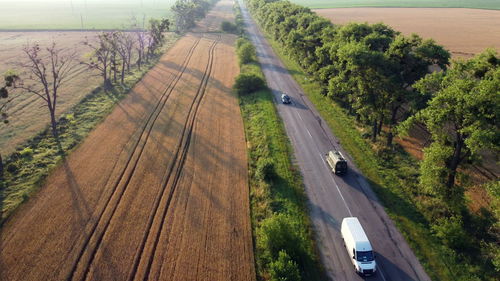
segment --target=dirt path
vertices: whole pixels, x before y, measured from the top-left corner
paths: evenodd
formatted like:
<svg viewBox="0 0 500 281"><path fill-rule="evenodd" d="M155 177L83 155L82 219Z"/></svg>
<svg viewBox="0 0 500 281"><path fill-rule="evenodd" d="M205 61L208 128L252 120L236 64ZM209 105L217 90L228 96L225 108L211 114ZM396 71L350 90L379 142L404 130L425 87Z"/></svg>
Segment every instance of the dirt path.
<svg viewBox="0 0 500 281"><path fill-rule="evenodd" d="M144 78L131 93L67 160L48 178L47 183L35 197L18 211L4 226L0 240L0 280L251 280L255 280L250 224L245 143L242 123L237 101L230 89L238 70L233 47L234 38L228 35L208 34L190 34L181 39ZM218 6L231 5L231 1L221 1Z"/></svg>

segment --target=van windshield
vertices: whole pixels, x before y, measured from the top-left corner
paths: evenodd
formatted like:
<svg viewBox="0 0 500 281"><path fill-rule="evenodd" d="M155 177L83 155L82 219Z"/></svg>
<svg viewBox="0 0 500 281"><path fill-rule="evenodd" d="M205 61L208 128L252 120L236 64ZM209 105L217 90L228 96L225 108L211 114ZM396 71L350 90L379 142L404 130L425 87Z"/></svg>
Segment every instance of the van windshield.
<svg viewBox="0 0 500 281"><path fill-rule="evenodd" d="M357 260L358 261L365 262L372 261L374 260L374 256L372 251L357 251L357 256L356 254Z"/></svg>

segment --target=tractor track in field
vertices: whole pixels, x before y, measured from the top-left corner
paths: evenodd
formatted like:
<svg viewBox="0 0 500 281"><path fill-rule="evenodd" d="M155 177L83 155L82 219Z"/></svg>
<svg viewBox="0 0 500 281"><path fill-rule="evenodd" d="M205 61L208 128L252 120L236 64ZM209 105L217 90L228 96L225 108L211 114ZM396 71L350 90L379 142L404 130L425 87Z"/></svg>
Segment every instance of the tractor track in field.
<svg viewBox="0 0 500 281"><path fill-rule="evenodd" d="M151 254L147 259L146 272L143 280L148 280L149 274L158 243L169 207L183 168L190 145L193 130L198 110L203 98L211 75L214 58L214 51L220 39L219 35L217 39L213 42L209 49L209 58L199 87L191 105L189 110L188 117L184 125L181 139L178 144L174 158L175 159L169 168L164 181L160 190L160 195L155 203L153 213L148 222L147 229L141 244L138 258L134 260L133 270L128 280L134 280L137 274L137 270L143 257L144 249L152 228L154 219L159 213L161 216L161 222L158 227L158 230L154 236L153 247ZM170 191L167 195L166 203L162 212L159 208L161 202L171 178L174 170L173 178Z"/></svg>
<svg viewBox="0 0 500 281"><path fill-rule="evenodd" d="M150 280L215 281L255 281L255 272L250 219L248 177L245 135L237 98L231 89L239 70L234 47L236 36L211 31L224 19L231 18L232 0L221 0L211 12L211 16L199 23L199 29L210 29L205 33L191 32L182 37L161 57L159 61L112 111L89 135L49 176L39 191L6 222L0 233L0 280L63 280L68 281L113 280L136 281Z"/></svg>
<svg viewBox="0 0 500 281"><path fill-rule="evenodd" d="M96 253L101 243L105 233L127 187L134 173L136 167L143 152L155 122L162 111L171 93L184 73L195 50L202 38L200 36L193 44L187 54L182 64L181 70L167 85L157 104L142 127L137 141L134 143L132 151L129 155L127 160L119 176L114 183L111 194L108 198L91 231L84 243L74 264L66 280L75 280L75 275L89 244L93 237L98 236L96 245L93 249L89 261L86 263L84 276L79 280L85 280ZM104 218L105 211L111 207L111 213L105 223L104 230L97 234L97 229ZM118 198L113 206L110 206L111 200L118 195ZM125 182L123 187L119 189L120 182L125 178ZM132 164L132 169L126 177L125 174ZM135 154L138 154L134 162L133 160ZM143 140L141 145L141 140Z"/></svg>

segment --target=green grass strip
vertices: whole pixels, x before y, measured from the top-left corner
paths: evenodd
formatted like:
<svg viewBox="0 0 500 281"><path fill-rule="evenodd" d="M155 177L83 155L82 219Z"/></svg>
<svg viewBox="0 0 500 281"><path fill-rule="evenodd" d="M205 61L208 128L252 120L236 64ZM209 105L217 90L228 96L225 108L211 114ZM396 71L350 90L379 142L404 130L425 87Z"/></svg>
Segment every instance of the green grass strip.
<svg viewBox="0 0 500 281"><path fill-rule="evenodd" d="M292 161L293 154L291 144L286 134L283 123L276 110L270 90L267 89L239 97L241 110L244 123L249 158L249 181L251 198L252 229L255 241L255 256L257 267L257 272L259 280L268 280L271 276L269 272L270 264L276 261L271 256L265 244L280 245L296 254L289 253L292 258L301 261L302 280L324 280L323 275L315 249L311 225L306 204L306 197L300 173ZM283 241L284 237L277 235L273 236L269 234L267 226L284 217L289 224L290 232L295 232L291 239L297 239L295 245L290 245L290 241ZM252 73L264 78L259 63L251 63L241 66L241 73ZM260 163L271 162L273 167L271 179L263 179ZM274 237L272 241L267 241L270 237Z"/></svg>

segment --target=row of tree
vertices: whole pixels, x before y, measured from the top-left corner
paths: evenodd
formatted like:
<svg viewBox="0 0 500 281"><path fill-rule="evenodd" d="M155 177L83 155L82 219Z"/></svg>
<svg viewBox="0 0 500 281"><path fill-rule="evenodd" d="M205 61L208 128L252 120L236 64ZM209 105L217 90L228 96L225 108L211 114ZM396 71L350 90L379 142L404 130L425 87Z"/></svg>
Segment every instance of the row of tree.
<svg viewBox="0 0 500 281"><path fill-rule="evenodd" d="M480 236L476 230L467 230L464 217L468 216L464 206L463 182L457 180L458 171L480 160L481 151L498 155L500 148L500 57L495 50L489 49L470 59L450 62L450 53L432 40L424 40L417 35L405 36L381 23L372 25L355 23L338 26L315 14L309 9L286 1L272 0L248 0L249 7L265 31L279 43L288 56L298 63L322 87L322 93L341 104L360 121L370 127L372 142L385 130L387 147L392 147L395 134L405 134L416 124L423 125L431 135L431 144L424 149L424 159L420 165L420 188L428 195L441 200L447 209L436 218L429 217L434 230L447 246L458 251L460 256L472 254L469 241L474 240L475 249L481 247L490 262L487 267L493 266L500 271L500 249L498 245L498 229L491 223ZM492 184L498 186L496 178Z"/></svg>
<svg viewBox="0 0 500 281"><path fill-rule="evenodd" d="M161 46L164 39L164 32L169 30L170 24L168 19L159 20L151 19L148 30L143 30L137 29L133 32L115 31L102 33L97 36L97 40L94 38L85 40L83 44L92 50L87 61L81 62L91 69L97 70L102 78L105 85L111 85L111 82L117 82L119 76L122 83L124 82L125 74L130 71L131 66L134 64L140 69L143 63L148 61L155 53L157 49ZM136 62L131 62L134 57Z"/></svg>
<svg viewBox="0 0 500 281"><path fill-rule="evenodd" d="M213 3L219 0L177 0L171 9L174 13L175 22L176 30L179 32L183 32L195 26L195 21L204 18L206 14L209 10Z"/></svg>
<svg viewBox="0 0 500 281"><path fill-rule="evenodd" d="M392 145L396 127L410 117L403 127L407 129L414 120L422 121L431 132L434 143L426 151L429 155L437 150L441 155L440 161L435 161L435 157L424 157L431 162L423 166L422 181L427 182L428 171L433 169L432 186L439 182L443 195L449 196L454 186L457 168L483 149L487 148L499 151L500 136L498 128L499 108L498 74L500 66L500 59L495 51L489 50L468 61L455 62L450 66L450 53L432 40L424 40L415 34L408 37L381 23L372 25L353 23L342 26L335 26L309 9L286 1L264 0L249 0L249 5L265 30L283 46L288 55L322 85L324 94L341 103L360 120L370 124L372 130L371 137L374 142L385 124L388 129L386 146ZM439 67L442 71L430 74L431 67Z"/></svg>
<svg viewBox="0 0 500 281"><path fill-rule="evenodd" d="M60 88L69 82L78 75L86 75L86 69L82 65L94 70L102 77L104 87L108 88L118 81L118 76L123 84L126 75L130 72L132 67L136 66L140 69L142 65L150 59L162 45L164 40L164 32L169 31L170 23L168 19L157 20L151 19L148 30L142 30L132 26L132 31L118 31L102 32L92 39L86 38L82 44L91 50L83 61L77 55L76 51L61 48L54 42L48 47L43 48L38 43L25 45L22 50L25 56L16 65L16 70L10 71L4 75L4 83L0 89L0 113L4 123L8 123L7 107L17 95L33 95L42 100L49 112L52 135L57 138L57 117L56 113ZM0 154L0 174L3 170Z"/></svg>

